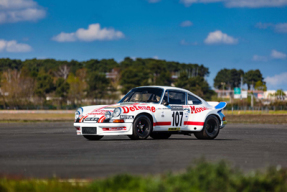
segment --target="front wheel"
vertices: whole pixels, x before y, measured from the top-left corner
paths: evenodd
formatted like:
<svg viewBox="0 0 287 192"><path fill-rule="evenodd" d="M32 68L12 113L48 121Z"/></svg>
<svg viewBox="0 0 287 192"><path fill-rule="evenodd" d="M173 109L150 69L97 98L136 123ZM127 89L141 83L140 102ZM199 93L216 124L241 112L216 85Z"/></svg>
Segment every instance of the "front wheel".
<svg viewBox="0 0 287 192"><path fill-rule="evenodd" d="M146 139L150 134L152 128L152 124L149 118L145 115L140 115L134 120L133 127L133 134L128 136L130 137L128 138L135 140L142 139Z"/></svg>
<svg viewBox="0 0 287 192"><path fill-rule="evenodd" d="M104 136L92 135L84 135L82 136L88 140L99 140Z"/></svg>
<svg viewBox="0 0 287 192"><path fill-rule="evenodd" d="M194 134L197 139L213 139L217 137L219 133L220 129L219 125L219 121L217 117L213 115L209 115L211 116L208 116L204 124L203 130L200 132L198 132L194 133Z"/></svg>

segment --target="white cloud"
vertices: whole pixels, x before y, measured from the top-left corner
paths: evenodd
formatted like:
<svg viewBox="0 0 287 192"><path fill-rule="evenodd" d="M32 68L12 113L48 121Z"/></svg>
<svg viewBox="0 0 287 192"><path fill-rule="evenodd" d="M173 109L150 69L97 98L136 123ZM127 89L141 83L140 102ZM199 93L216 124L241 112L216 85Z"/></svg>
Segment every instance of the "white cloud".
<svg viewBox="0 0 287 192"><path fill-rule="evenodd" d="M271 86L269 85L274 86L283 85L285 83L286 85L287 73L287 72L283 72L285 73L278 74L271 77L269 76L265 78L266 84L267 82L267 87Z"/></svg>
<svg viewBox="0 0 287 192"><path fill-rule="evenodd" d="M284 53L278 51L274 49L274 50L271 51L270 56L266 56L254 55L252 59L254 61L261 61L265 62L270 60L273 59L284 59L282 60L286 59L287 55Z"/></svg>
<svg viewBox="0 0 287 192"><path fill-rule="evenodd" d="M256 24L255 27L261 29L266 29L270 27L273 27L275 25L271 23L262 23L260 22Z"/></svg>
<svg viewBox="0 0 287 192"><path fill-rule="evenodd" d="M191 21L187 20L185 21L184 21L179 25L182 27L188 27L193 25L193 23Z"/></svg>
<svg viewBox="0 0 287 192"><path fill-rule="evenodd" d="M1 39L0 40L0 53L1 51L14 52L28 52L32 50L31 46L27 44L17 43L17 41L15 40L8 41Z"/></svg>
<svg viewBox="0 0 287 192"><path fill-rule="evenodd" d="M76 31L77 32L68 33L62 32L59 34L53 37L52 36L52 40L60 42L64 42L81 41L87 41L106 40L113 40L120 39L125 37L123 33L121 31L117 31L112 28L101 28L99 23L95 23L97 24L93 24L89 25L88 29L81 28Z"/></svg>
<svg viewBox="0 0 287 192"><path fill-rule="evenodd" d="M160 58L157 56L155 56L152 58L158 60Z"/></svg>
<svg viewBox="0 0 287 192"><path fill-rule="evenodd" d="M225 3L227 7L247 7L251 8L268 7L279 7L286 6L287 4L287 0L225 0Z"/></svg>
<svg viewBox="0 0 287 192"><path fill-rule="evenodd" d="M62 32L56 36L53 37L52 40L60 42L72 42L77 40L75 34L76 33L66 33Z"/></svg>
<svg viewBox="0 0 287 192"><path fill-rule="evenodd" d="M219 30L213 32L212 33L211 31L205 40L204 42L207 44L236 44L238 43L238 39L232 38L234 37L229 36L221 31Z"/></svg>
<svg viewBox="0 0 287 192"><path fill-rule="evenodd" d="M282 23L275 25L275 31L281 33L287 33L287 23Z"/></svg>
<svg viewBox="0 0 287 192"><path fill-rule="evenodd" d="M260 23L262 22L258 23L254 26L261 29L263 29L272 28L275 32L282 33L287 33L287 23L271 24L273 23Z"/></svg>
<svg viewBox="0 0 287 192"><path fill-rule="evenodd" d="M148 0L149 3L157 3L161 1L162 0Z"/></svg>
<svg viewBox="0 0 287 192"><path fill-rule="evenodd" d="M11 23L23 21L36 21L45 17L46 15L46 11L34 1L32 0L0 0L0 23Z"/></svg>
<svg viewBox="0 0 287 192"><path fill-rule="evenodd" d="M225 6L230 8L235 7L247 7L251 8L270 7L279 7L286 6L287 4L287 0L181 0L179 1L185 5L185 6L189 6L195 3L211 3L220 2L224 3Z"/></svg>
<svg viewBox="0 0 287 192"><path fill-rule="evenodd" d="M256 55L254 55L252 59L254 61L264 61L264 62L268 61L268 57L264 56Z"/></svg>
<svg viewBox="0 0 287 192"><path fill-rule="evenodd" d="M271 57L274 59L286 59L286 54L278 51L276 50L272 50L271 53Z"/></svg>

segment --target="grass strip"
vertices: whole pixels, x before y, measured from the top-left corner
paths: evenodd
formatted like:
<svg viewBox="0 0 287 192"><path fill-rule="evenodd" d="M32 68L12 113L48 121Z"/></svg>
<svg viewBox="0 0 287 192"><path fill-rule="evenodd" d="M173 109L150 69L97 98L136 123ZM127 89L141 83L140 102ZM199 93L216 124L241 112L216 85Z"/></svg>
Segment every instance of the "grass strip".
<svg viewBox="0 0 287 192"><path fill-rule="evenodd" d="M172 173L168 173L158 176L135 176L124 174L97 180L85 182L74 180L67 180L51 179L47 180L31 179L22 179L0 178L0 192L12 192L16 191L27 192L48 192L52 191L71 192L78 192L82 191L89 192L127 192L131 191L144 192L156 192L160 191L173 192L189 191L194 192L208 191L209 192L235 192L239 191L250 192L258 191L263 192L287 191L287 169L278 167L270 167L263 171L253 171L249 173L244 173L238 169L230 166L225 162L221 161L217 163L208 163L203 159L199 159L195 165L187 168L185 172L177 174Z"/></svg>
<svg viewBox="0 0 287 192"><path fill-rule="evenodd" d="M276 111L272 110L265 111L267 110L233 110L235 111L229 110L223 110L223 113L226 115L242 115L246 114L251 115L287 115L287 111L285 110L280 110Z"/></svg>
<svg viewBox="0 0 287 192"><path fill-rule="evenodd" d="M255 124L287 124L287 115L250 115L244 114L246 115L226 115L226 119L228 123L236 124L236 123Z"/></svg>

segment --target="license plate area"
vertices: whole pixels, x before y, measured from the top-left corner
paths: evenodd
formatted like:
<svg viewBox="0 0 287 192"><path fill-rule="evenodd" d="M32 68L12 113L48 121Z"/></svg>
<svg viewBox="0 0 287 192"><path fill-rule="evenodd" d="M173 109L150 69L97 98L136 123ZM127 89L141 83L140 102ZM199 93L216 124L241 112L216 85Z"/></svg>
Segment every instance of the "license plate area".
<svg viewBox="0 0 287 192"><path fill-rule="evenodd" d="M82 134L97 134L97 127L82 127Z"/></svg>

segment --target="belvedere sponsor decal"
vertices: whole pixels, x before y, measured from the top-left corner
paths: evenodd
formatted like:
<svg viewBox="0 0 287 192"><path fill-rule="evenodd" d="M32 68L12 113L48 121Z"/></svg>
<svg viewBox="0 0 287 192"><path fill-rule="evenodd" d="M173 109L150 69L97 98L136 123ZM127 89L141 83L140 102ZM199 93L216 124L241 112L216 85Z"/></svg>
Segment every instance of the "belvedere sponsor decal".
<svg viewBox="0 0 287 192"><path fill-rule="evenodd" d="M123 111L123 113L127 113L132 112L139 110L148 110L154 113L156 110L154 106L150 107L151 106L138 106L134 105L130 107L126 106L122 107Z"/></svg>

